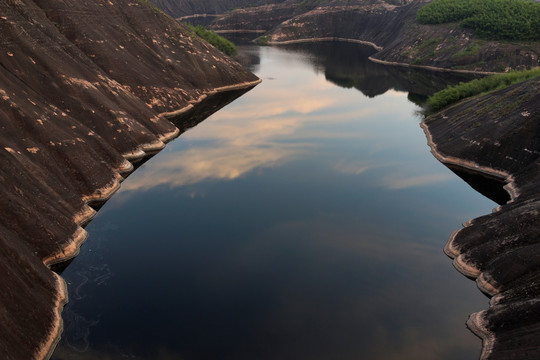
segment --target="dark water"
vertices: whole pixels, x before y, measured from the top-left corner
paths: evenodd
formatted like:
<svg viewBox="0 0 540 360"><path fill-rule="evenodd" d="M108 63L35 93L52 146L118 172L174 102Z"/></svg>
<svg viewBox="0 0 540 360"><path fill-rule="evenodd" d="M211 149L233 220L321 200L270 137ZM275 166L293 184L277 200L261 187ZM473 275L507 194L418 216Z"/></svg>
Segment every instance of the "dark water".
<svg viewBox="0 0 540 360"><path fill-rule="evenodd" d="M442 81L433 74L404 73L367 62L365 50L349 44L320 44L293 48L244 48L244 54L263 83L180 137L129 177L86 229L91 233L79 256L62 274L69 285L70 301L64 311L65 333L52 359L270 359L275 360L416 359L477 359L481 343L464 326L468 314L487 307L487 299L477 290L475 284L459 274L441 251L448 237L462 222L490 211L495 206L432 157L419 123L417 102Z"/></svg>

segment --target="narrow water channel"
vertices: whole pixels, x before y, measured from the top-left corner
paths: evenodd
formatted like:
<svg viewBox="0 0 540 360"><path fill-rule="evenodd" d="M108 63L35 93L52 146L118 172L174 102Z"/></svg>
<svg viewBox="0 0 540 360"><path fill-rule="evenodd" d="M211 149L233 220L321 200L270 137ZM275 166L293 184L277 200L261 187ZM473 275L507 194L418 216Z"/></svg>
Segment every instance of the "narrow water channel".
<svg viewBox="0 0 540 360"><path fill-rule="evenodd" d="M355 44L331 43L306 45L292 48L243 47L243 58L263 81L260 85L181 136L130 176L87 228L90 235L80 254L62 274L68 284L70 300L63 313L65 329L53 359L298 360L398 359L455 360L478 359L481 343L464 326L469 313L486 308L487 301L474 284L455 271L442 249L450 233L466 220L491 211L496 204L480 195L432 157L419 123L417 99L441 80L430 74L402 73L368 62L369 51Z"/></svg>

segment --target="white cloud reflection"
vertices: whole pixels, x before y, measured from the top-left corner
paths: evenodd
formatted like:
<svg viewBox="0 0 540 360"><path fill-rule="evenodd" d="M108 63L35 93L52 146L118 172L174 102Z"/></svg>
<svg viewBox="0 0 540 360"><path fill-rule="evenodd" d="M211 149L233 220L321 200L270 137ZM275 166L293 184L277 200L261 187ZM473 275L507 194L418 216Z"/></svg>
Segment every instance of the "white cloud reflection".
<svg viewBox="0 0 540 360"><path fill-rule="evenodd" d="M186 133L148 163L144 172L140 170L129 177L123 185L123 191L142 190L165 184L174 187L178 187L211 179L232 180L257 169L276 166L295 159L314 150L322 152L326 151L318 139L331 140L335 143L354 139L370 145L369 153L383 152L389 148L401 146L399 140L379 141L380 134L388 132L386 128L411 117L411 107L406 98L406 93L390 90L384 96L368 99L357 90L339 88L326 80L323 74L315 75L305 65L299 66L290 54L281 59L279 55L260 68L259 78L270 78L245 95ZM399 181L389 178L384 180L382 184L394 189L433 183L445 179L440 176L421 175L415 178L409 177ZM340 162L334 167L338 172L360 174L372 168L394 165L380 162L361 164ZM178 141L194 148L174 150Z"/></svg>
<svg viewBox="0 0 540 360"><path fill-rule="evenodd" d="M382 182L388 189L398 190L416 187L421 187L431 185L442 182L452 180L453 176L448 173L443 173L439 174L429 174L413 176L405 176L402 174L393 174L387 175L382 178Z"/></svg>
<svg viewBox="0 0 540 360"><path fill-rule="evenodd" d="M184 134L178 141L184 141L195 144L194 148L170 152L175 143L168 145L169 149L152 159L146 167L152 170L137 172L129 177L123 185L123 191L149 189L156 186L165 184L175 187L196 183L208 179L220 179L229 180L237 178L257 168L270 167L292 160L316 146L312 139L322 137L339 139L343 138L362 137L358 134L350 134L345 131L331 132L312 124L337 126L336 125L361 119L375 112L376 108L357 106L350 108L351 97L362 100L360 92L343 90L344 97L335 96L336 86L329 83L321 76L316 77L307 69L302 70L284 67L288 70L279 69L281 78L265 81L245 95L246 101L242 98L215 114L198 126Z"/></svg>
<svg viewBox="0 0 540 360"><path fill-rule="evenodd" d="M359 175L364 173L369 170L374 170L372 169L388 167L395 165L395 163L388 163L356 162L347 162L343 160L335 164L335 169L339 172L346 174Z"/></svg>
<svg viewBox="0 0 540 360"><path fill-rule="evenodd" d="M142 190L165 184L174 187L196 183L208 179L222 179L229 180L234 179L258 167L268 167L273 166L303 151L292 146L282 146L282 148L244 147L227 144L213 148L201 148L191 149L177 153L168 153L152 162L152 171L143 173L122 185L124 190Z"/></svg>

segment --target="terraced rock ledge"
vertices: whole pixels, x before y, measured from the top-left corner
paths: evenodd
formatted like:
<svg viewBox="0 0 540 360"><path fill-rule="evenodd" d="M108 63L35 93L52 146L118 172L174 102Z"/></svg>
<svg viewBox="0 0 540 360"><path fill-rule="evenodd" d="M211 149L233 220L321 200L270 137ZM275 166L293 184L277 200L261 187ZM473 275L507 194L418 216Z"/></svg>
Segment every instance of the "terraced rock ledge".
<svg viewBox="0 0 540 360"><path fill-rule="evenodd" d="M159 151L189 125L182 122L181 115L207 105L198 106L202 100L222 94L229 100L258 83L259 79L213 47L191 35L188 30L144 0L63 0L9 0L0 3L0 179L0 289L0 359L45 359L49 357L62 331L60 312L66 300L65 283L48 267L73 257L86 237L83 227L92 219L100 205L118 189L122 180L141 162ZM214 102L210 109L215 110L220 106Z"/></svg>
<svg viewBox="0 0 540 360"><path fill-rule="evenodd" d="M493 213L469 221L459 230L452 234L445 248L446 254L452 258L455 268L466 276L476 280L479 289L491 298L489 309L470 315L467 326L484 341L481 359L540 359L540 128L540 79L536 78L492 93L463 101L427 118L422 124L435 157L451 168L467 173L479 174L499 181L510 195L511 200L496 208Z"/></svg>

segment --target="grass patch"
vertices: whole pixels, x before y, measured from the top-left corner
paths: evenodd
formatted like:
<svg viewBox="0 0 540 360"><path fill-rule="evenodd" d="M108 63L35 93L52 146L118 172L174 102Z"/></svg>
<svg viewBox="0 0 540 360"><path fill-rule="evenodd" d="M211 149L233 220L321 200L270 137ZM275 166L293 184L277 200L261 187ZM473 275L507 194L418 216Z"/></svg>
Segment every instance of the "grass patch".
<svg viewBox="0 0 540 360"><path fill-rule="evenodd" d="M461 26L472 29L482 38L497 40L540 40L540 3L522 0L436 0L420 8L417 14L417 21L422 24L441 24L453 22L459 22Z"/></svg>
<svg viewBox="0 0 540 360"><path fill-rule="evenodd" d="M452 55L451 59L453 60L457 60L462 58L476 56L479 52L481 47L477 44L473 44L469 46L464 50L460 51Z"/></svg>
<svg viewBox="0 0 540 360"><path fill-rule="evenodd" d="M255 40L256 44L263 46L268 46L270 40L270 36L265 36L267 35L259 37Z"/></svg>
<svg viewBox="0 0 540 360"><path fill-rule="evenodd" d="M441 43L442 39L440 38L433 38L427 40L419 45L415 48L416 58L413 62L413 64L421 64L435 56L435 51L438 45Z"/></svg>
<svg viewBox="0 0 540 360"><path fill-rule="evenodd" d="M513 71L508 73L489 76L481 79L476 79L469 82L459 84L454 86L450 86L445 89L440 91L429 97L428 102L429 107L428 112L433 113L461 100L473 96L504 88L515 83L533 78L540 77L540 68L536 68L531 70L519 71Z"/></svg>
<svg viewBox="0 0 540 360"><path fill-rule="evenodd" d="M230 56L236 55L237 49L235 45L230 41L226 39L214 32L206 29L202 25L194 26L190 24L186 24L188 28L192 31L198 36L206 41L224 53Z"/></svg>
<svg viewBox="0 0 540 360"><path fill-rule="evenodd" d="M432 38L420 44L417 48L418 50L422 51L429 48L431 51L435 49L437 46L442 40L441 38Z"/></svg>

